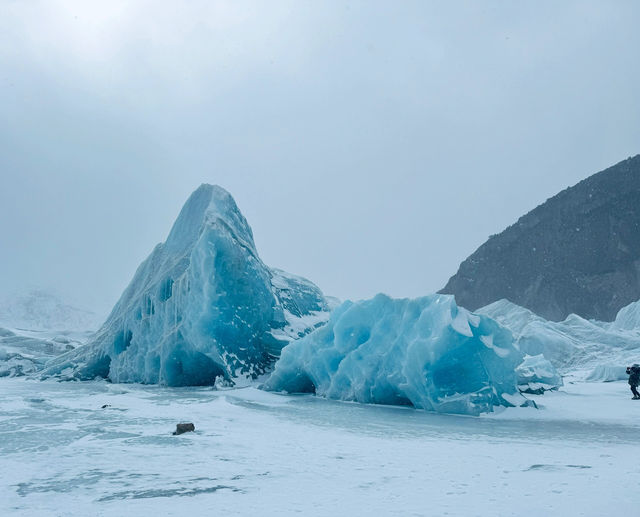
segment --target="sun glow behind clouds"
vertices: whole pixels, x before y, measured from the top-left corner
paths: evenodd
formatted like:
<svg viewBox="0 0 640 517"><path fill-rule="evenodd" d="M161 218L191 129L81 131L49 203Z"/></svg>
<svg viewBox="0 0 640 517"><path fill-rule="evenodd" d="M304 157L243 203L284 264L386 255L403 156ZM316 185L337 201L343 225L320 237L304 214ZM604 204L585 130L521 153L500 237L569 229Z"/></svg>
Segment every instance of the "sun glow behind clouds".
<svg viewBox="0 0 640 517"><path fill-rule="evenodd" d="M54 51L59 54L81 60L92 61L112 54L119 44L130 20L133 8L130 3L123 0L114 0L99 3L67 0L56 0L47 2L14 3L8 7L8 14L3 25L13 25L15 34L20 32L30 44L30 51L43 57Z"/></svg>
<svg viewBox="0 0 640 517"><path fill-rule="evenodd" d="M262 47L264 52L276 41L279 30L285 25L293 4L289 2L278 2L266 10L253 2L203 1L188 2L188 10L181 2L165 2L112 0L108 2L87 2L76 0L55 0L25 4L16 2L8 6L0 26L7 37L4 43L9 46L9 35L29 42L29 51L45 59L54 52L60 57L80 61L84 66L90 62L101 62L124 56L124 52L138 54L143 50L154 51L154 57L163 57L166 64L172 63L171 58L181 53L183 61L196 63L206 56L213 60L233 62L253 54ZM203 45L194 46L200 38Z"/></svg>

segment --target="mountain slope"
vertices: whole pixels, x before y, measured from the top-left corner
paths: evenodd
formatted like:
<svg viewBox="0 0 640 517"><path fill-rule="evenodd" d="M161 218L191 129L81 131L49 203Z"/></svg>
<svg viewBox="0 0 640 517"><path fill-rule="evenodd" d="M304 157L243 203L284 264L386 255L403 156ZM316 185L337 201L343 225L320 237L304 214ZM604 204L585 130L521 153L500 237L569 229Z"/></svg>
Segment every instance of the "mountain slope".
<svg viewBox="0 0 640 517"><path fill-rule="evenodd" d="M473 310L504 298L529 309L549 320L562 320L572 313L588 318L611 321L621 308L640 298L640 155L623 161L561 192L527 214L498 235L493 236L465 260L441 292L455 295L459 304Z"/></svg>

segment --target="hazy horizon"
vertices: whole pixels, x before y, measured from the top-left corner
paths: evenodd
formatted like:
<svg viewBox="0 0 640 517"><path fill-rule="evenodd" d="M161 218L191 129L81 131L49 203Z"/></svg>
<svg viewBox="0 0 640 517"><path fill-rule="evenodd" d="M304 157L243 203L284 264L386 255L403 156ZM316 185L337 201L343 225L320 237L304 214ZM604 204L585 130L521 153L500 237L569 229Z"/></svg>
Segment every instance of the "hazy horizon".
<svg viewBox="0 0 640 517"><path fill-rule="evenodd" d="M217 184L230 191L251 226L264 263L310 278L328 295L363 299L382 291L394 296L420 296L442 288L461 262L488 238L561 190L640 151L640 73L635 65L640 53L640 4L633 2L409 2L193 2L187 7L175 2L117 1L102 5L58 0L46 2L7 2L0 6L0 171L0 234L3 241L0 297L35 286L52 290L77 305L107 314L152 248L166 237L184 201L202 183Z"/></svg>

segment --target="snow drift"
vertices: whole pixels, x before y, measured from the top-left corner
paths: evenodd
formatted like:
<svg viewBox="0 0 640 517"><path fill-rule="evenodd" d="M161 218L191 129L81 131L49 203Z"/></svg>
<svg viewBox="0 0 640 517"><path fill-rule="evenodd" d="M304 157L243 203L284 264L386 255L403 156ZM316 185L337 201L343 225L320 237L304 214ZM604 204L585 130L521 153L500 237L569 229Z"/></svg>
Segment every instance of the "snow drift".
<svg viewBox="0 0 640 517"><path fill-rule="evenodd" d="M66 378L89 379L99 376L118 382L160 383L172 386L213 384L218 377L229 379L257 376L270 367L284 345L323 324L328 318L328 306L320 290L306 279L268 268L258 256L251 229L229 193L217 186L202 185L188 198L165 243L158 245L141 265L105 323L88 345L48 363L43 375L59 375Z"/></svg>
<svg viewBox="0 0 640 517"><path fill-rule="evenodd" d="M410 405L432 411L475 415L493 410L494 406L511 406L525 401L517 394L515 368L522 362L523 356L514 346L511 333L488 317L471 313L457 306L452 295L433 295L415 299L394 299L381 294L372 299L354 303L347 301L334 310L327 325L284 348L272 374L263 387L268 390L294 392L313 392L328 398L377 404Z"/></svg>

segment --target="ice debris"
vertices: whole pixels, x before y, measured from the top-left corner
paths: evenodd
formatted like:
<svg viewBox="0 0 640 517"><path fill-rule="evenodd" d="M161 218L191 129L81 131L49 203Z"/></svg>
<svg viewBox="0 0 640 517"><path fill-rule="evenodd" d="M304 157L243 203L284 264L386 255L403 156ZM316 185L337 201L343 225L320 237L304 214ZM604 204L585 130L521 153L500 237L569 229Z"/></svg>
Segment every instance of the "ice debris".
<svg viewBox="0 0 640 517"><path fill-rule="evenodd" d="M331 399L393 405L408 405L436 412L476 415L493 410L495 406L512 406L526 401L516 390L516 369L524 357L514 346L511 333L488 317L474 314L456 305L453 296L433 295L415 299L394 299L381 294L372 299L354 303L347 301L334 310L327 325L285 347L271 375L265 383L264 389L291 392L312 392Z"/></svg>
<svg viewBox="0 0 640 517"><path fill-rule="evenodd" d="M555 390L564 385L562 377L551 363L541 354L536 356L526 356L523 362L518 366L516 370L518 378L518 388L521 393L534 394L541 394L546 391Z"/></svg>
<svg viewBox="0 0 640 517"><path fill-rule="evenodd" d="M640 356L640 327L635 327L640 321L640 304L636 302L622 309L615 322L601 322L593 320L586 320L574 314L568 316L564 321L558 322L548 321L528 310L505 300L501 300L475 311L492 318L512 331L517 345L523 353L533 356L541 354L561 372L588 372L599 366L615 364L622 366L636 362ZM590 378L595 379L595 374Z"/></svg>
<svg viewBox="0 0 640 517"><path fill-rule="evenodd" d="M216 379L250 378L261 374L270 367L284 345L324 324L328 318L328 306L320 290L308 280L266 266L258 256L251 229L230 194L220 187L204 184L188 198L165 243L159 244L140 266L105 323L88 345L48 363L43 375L78 379L107 378L114 382L158 383L173 386L214 384Z"/></svg>
<svg viewBox="0 0 640 517"><path fill-rule="evenodd" d="M61 336L36 337L41 333L0 328L0 377L17 377L31 374L41 369L47 361L71 349L81 343Z"/></svg>

